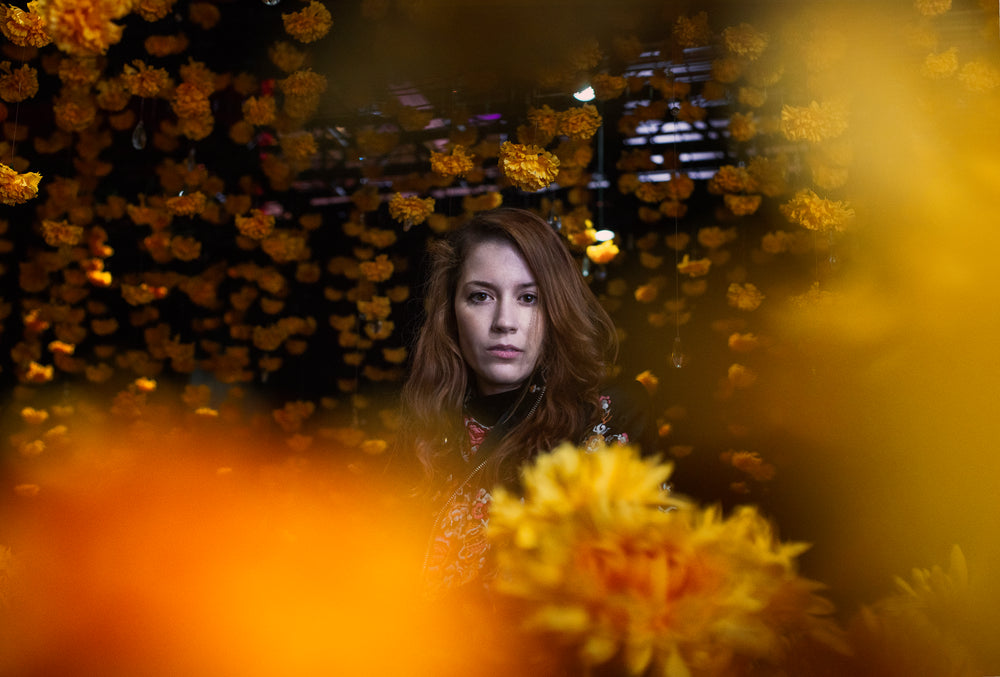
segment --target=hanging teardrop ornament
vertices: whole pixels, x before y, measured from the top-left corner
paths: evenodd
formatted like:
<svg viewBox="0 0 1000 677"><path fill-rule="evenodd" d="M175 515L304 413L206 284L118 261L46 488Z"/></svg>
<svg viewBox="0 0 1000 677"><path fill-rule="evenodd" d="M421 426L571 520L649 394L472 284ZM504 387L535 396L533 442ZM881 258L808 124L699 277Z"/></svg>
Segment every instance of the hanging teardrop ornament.
<svg viewBox="0 0 1000 677"><path fill-rule="evenodd" d="M680 337L676 336L673 342L673 346L670 358L671 364L676 368L681 368L687 363L687 357L684 353Z"/></svg>
<svg viewBox="0 0 1000 677"><path fill-rule="evenodd" d="M147 134L142 119L135 126L131 139L131 142L134 149L138 150L142 150L145 148L147 141Z"/></svg>
<svg viewBox="0 0 1000 677"><path fill-rule="evenodd" d="M272 6L279 4L280 0L262 0L262 1L265 5Z"/></svg>

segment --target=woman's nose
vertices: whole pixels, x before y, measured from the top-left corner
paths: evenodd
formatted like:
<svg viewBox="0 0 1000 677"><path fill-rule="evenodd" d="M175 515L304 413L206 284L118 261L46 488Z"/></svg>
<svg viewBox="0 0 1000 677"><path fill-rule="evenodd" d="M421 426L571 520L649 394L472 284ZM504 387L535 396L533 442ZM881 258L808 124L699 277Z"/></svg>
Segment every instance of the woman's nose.
<svg viewBox="0 0 1000 677"><path fill-rule="evenodd" d="M496 304L491 330L500 333L513 333L517 328L517 322L516 311L512 303L501 301Z"/></svg>

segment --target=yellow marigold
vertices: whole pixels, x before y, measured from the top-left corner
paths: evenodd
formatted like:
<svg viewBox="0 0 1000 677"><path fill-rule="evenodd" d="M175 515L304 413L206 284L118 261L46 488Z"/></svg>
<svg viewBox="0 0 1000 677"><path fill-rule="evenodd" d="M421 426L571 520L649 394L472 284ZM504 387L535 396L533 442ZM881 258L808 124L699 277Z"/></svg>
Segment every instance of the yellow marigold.
<svg viewBox="0 0 1000 677"><path fill-rule="evenodd" d="M944 13L950 10L952 5L952 0L914 0L914 6L921 15L926 16L936 16Z"/></svg>
<svg viewBox="0 0 1000 677"><path fill-rule="evenodd" d="M537 146L515 144L507 141L502 144L499 159L501 173L517 187L527 191L538 191L550 185L558 173L559 165L559 160L550 153Z"/></svg>
<svg viewBox="0 0 1000 677"><path fill-rule="evenodd" d="M712 32L708 23L708 16L706 12L700 12L692 18L682 15L677 18L672 30L674 38L680 47L685 48L699 47L708 45L711 40Z"/></svg>
<svg viewBox="0 0 1000 677"><path fill-rule="evenodd" d="M21 204L35 197L38 190L38 184L42 175L36 172L24 173L19 173L3 163L0 163L0 204L13 205Z"/></svg>
<svg viewBox="0 0 1000 677"><path fill-rule="evenodd" d="M715 82L719 83L728 84L735 82L742 76L745 66L745 61L736 57L726 56L713 60L711 73Z"/></svg>
<svg viewBox="0 0 1000 677"><path fill-rule="evenodd" d="M30 425L39 425L49 419L49 412L44 409L37 409L30 407L24 407L20 412L20 416L24 422Z"/></svg>
<svg viewBox="0 0 1000 677"><path fill-rule="evenodd" d="M645 284L637 287L634 292L634 298L641 303L650 303L656 299L659 293L659 286L655 284Z"/></svg>
<svg viewBox="0 0 1000 677"><path fill-rule="evenodd" d="M737 95L738 102L746 106L753 108L759 108L764 105L767 99L767 93L761 88L743 86L739 88Z"/></svg>
<svg viewBox="0 0 1000 677"><path fill-rule="evenodd" d="M23 47L43 47L50 43L51 39L46 31L45 24L45 18L37 12L38 2L32 1L27 4L28 11L9 5L0 5L0 31L13 44Z"/></svg>
<svg viewBox="0 0 1000 677"><path fill-rule="evenodd" d="M754 350L760 346L760 340L754 333L743 333L735 332L728 337L728 347L735 352L745 353Z"/></svg>
<svg viewBox="0 0 1000 677"><path fill-rule="evenodd" d="M243 236L256 240L261 240L270 235L274 228L276 218L258 209L253 209L248 216L237 215L235 218L235 224L237 228Z"/></svg>
<svg viewBox="0 0 1000 677"><path fill-rule="evenodd" d="M679 273L688 275L692 277L698 277L706 275L709 271L711 263L710 259L704 258L692 261L687 253L677 265L677 269Z"/></svg>
<svg viewBox="0 0 1000 677"><path fill-rule="evenodd" d="M688 100L683 100L680 105L680 108L677 113L677 119L681 121L692 123L704 120L707 116L707 108L695 104Z"/></svg>
<svg viewBox="0 0 1000 677"><path fill-rule="evenodd" d="M522 474L523 498L503 488L494 489L487 535L498 569L494 589L520 603L524 625L577 652L584 672L615 659L611 672L636 675L742 674L765 664L780 665L791 636L820 640L841 648L838 629L826 616L832 612L830 603L814 595L820 586L797 576L795 558L807 548L804 544L778 542L771 526L753 507L742 507L725 519L718 508L703 509L662 489L673 466L641 458L634 449L617 446L583 450L564 444L526 467ZM712 656L708 670L705 656Z"/></svg>
<svg viewBox="0 0 1000 677"><path fill-rule="evenodd" d="M168 292L167 288L162 286L151 286L145 283L142 283L138 285L122 284L121 289L122 295L126 302L134 306L143 305L155 300L164 298Z"/></svg>
<svg viewBox="0 0 1000 677"><path fill-rule="evenodd" d="M127 63L122 70L126 88L134 95L145 98L153 98L169 88L172 84L169 74L165 69L148 66L141 60L134 60L131 65Z"/></svg>
<svg viewBox="0 0 1000 677"><path fill-rule="evenodd" d="M717 226L699 228L697 235L698 243L709 249L716 249L735 239L736 235L735 229L724 230Z"/></svg>
<svg viewBox="0 0 1000 677"><path fill-rule="evenodd" d="M721 455L723 462L728 464L745 473L757 481L767 481L773 479L776 474L776 467L772 464L766 462L758 452L751 452L743 450L739 451L731 450Z"/></svg>
<svg viewBox="0 0 1000 677"><path fill-rule="evenodd" d="M737 26L724 29L722 33L723 44L733 54L752 60L757 59L767 47L769 39L767 34L759 31L751 25L746 23L742 23Z"/></svg>
<svg viewBox="0 0 1000 677"><path fill-rule="evenodd" d="M44 239L49 246L58 247L67 245L71 246L81 243L83 236L83 227L70 225L67 221L54 221L46 219L42 221L42 230Z"/></svg>
<svg viewBox="0 0 1000 677"><path fill-rule="evenodd" d="M756 310L765 298L763 294L754 284L750 283L743 284L732 282L728 288L727 293L727 300L730 306L734 307L740 310L751 311Z"/></svg>
<svg viewBox="0 0 1000 677"><path fill-rule="evenodd" d="M289 73L298 70L304 66L307 54L288 41L277 41L268 48L268 54L272 63L285 73Z"/></svg>
<svg viewBox="0 0 1000 677"><path fill-rule="evenodd" d="M127 15L133 8L130 0L89 0L85 2L78 0L36 0L33 9L45 18L47 31L58 48L67 54L76 55L104 54L110 45L117 43L121 38L124 27L112 22Z"/></svg>
<svg viewBox="0 0 1000 677"><path fill-rule="evenodd" d="M432 152L430 160L432 171L443 176L459 177L464 176L473 169L473 164L472 157L465 152L465 148L460 145L456 145L452 150L450 154L446 153L442 153Z"/></svg>
<svg viewBox="0 0 1000 677"><path fill-rule="evenodd" d="M435 202L434 198L422 198L415 196L404 197L401 193L395 193L389 204L389 213L392 218L402 223L407 227L423 223L434 210Z"/></svg>
<svg viewBox="0 0 1000 677"><path fill-rule="evenodd" d="M171 106L178 118L196 118L206 115L212 115L208 96L200 87L193 83L185 82L177 86L171 98Z"/></svg>
<svg viewBox="0 0 1000 677"><path fill-rule="evenodd" d="M844 202L821 198L812 191L807 189L803 189L795 194L793 198L779 207L781 213L791 222L816 231L844 231L855 218L855 211Z"/></svg>
<svg viewBox="0 0 1000 677"><path fill-rule="evenodd" d="M201 255L202 245L196 238L188 236L176 236L171 239L170 246L170 251L175 258L181 261L192 261L196 259Z"/></svg>
<svg viewBox="0 0 1000 677"><path fill-rule="evenodd" d="M64 93L58 96L53 104L54 113L57 126L64 131L71 132L79 132L89 127L95 121L97 113L96 102L92 96L84 92L73 91Z"/></svg>
<svg viewBox="0 0 1000 677"><path fill-rule="evenodd" d="M180 216L195 216L202 213L205 209L207 204L207 198L204 193L198 191L176 196L169 198L165 201L165 205L170 214Z"/></svg>
<svg viewBox="0 0 1000 677"><path fill-rule="evenodd" d="M714 193L737 193L754 192L757 188L757 182L746 167L740 167L732 165L722 165L709 181L708 190Z"/></svg>
<svg viewBox="0 0 1000 677"><path fill-rule="evenodd" d="M32 97L38 92L37 70L24 63L19 69L12 70L10 62L5 61L0 64L0 98L7 102L14 103L23 101Z"/></svg>
<svg viewBox="0 0 1000 677"><path fill-rule="evenodd" d="M168 15L176 0L133 0L134 4L134 12L143 18L146 22L156 22Z"/></svg>
<svg viewBox="0 0 1000 677"><path fill-rule="evenodd" d="M97 93L96 100L99 107L103 110L111 112L122 111L128 104L131 95L126 86L124 78L119 77L103 80L97 83Z"/></svg>
<svg viewBox="0 0 1000 677"><path fill-rule="evenodd" d="M839 136L848 128L848 114L845 106L837 103L821 103L814 101L805 107L786 105L782 107L780 129L788 140L804 140L812 142L818 142Z"/></svg>
<svg viewBox="0 0 1000 677"><path fill-rule="evenodd" d="M614 244L614 241L609 239L597 244L587 246L586 251L587 257L596 264L605 264L610 262L619 254L619 250L618 246Z"/></svg>
<svg viewBox="0 0 1000 677"><path fill-rule="evenodd" d="M578 108L574 108L564 111L559 115L557 133L578 140L590 139L595 134L602 124L602 118L594 105L586 104Z"/></svg>
<svg viewBox="0 0 1000 677"><path fill-rule="evenodd" d="M329 31L333 22L330 12L322 3L315 0L311 0L307 6L300 11L282 14L283 23L286 31L289 35L303 43L313 42L325 36Z"/></svg>
<svg viewBox="0 0 1000 677"><path fill-rule="evenodd" d="M958 69L958 61L957 48L953 47L942 52L928 54L925 58L920 72L926 77L933 79L940 79L948 77L954 74Z"/></svg>
<svg viewBox="0 0 1000 677"><path fill-rule="evenodd" d="M320 94L326 90L327 86L327 78L320 74L314 72L310 69L302 69L292 73L286 78L277 81L278 86L286 95L295 96L303 96L316 94Z"/></svg>
<svg viewBox="0 0 1000 677"><path fill-rule="evenodd" d="M683 250L687 247L691 237L686 233L678 233L669 235L664 238L665 244L672 249L679 252Z"/></svg>
<svg viewBox="0 0 1000 677"><path fill-rule="evenodd" d="M755 383L758 375L752 370L741 364L735 363L728 368L727 377L729 384L735 388L745 388L749 387Z"/></svg>
<svg viewBox="0 0 1000 677"><path fill-rule="evenodd" d="M221 18L221 13L218 7L214 3L208 2L192 2L188 7L188 17L190 21L204 30L210 30L218 23Z"/></svg>
<svg viewBox="0 0 1000 677"><path fill-rule="evenodd" d="M1000 71L993 65L983 60L974 60L965 64L959 73L958 78L966 90L974 92L988 92L1000 86Z"/></svg>
<svg viewBox="0 0 1000 677"><path fill-rule="evenodd" d="M188 48L189 42L187 37L181 33L177 35L159 36L156 35L147 37L144 43L144 48L151 56L162 57L183 53Z"/></svg>
<svg viewBox="0 0 1000 677"><path fill-rule="evenodd" d="M275 100L273 96L252 96L242 103L242 110L244 119L251 124L259 126L272 124L276 118L277 109Z"/></svg>
<svg viewBox="0 0 1000 677"><path fill-rule="evenodd" d="M394 269L393 263L389 261L387 255L383 254L376 257L375 261L365 261L359 264L362 273L366 279L372 282L381 282L387 280L392 276Z"/></svg>
<svg viewBox="0 0 1000 677"><path fill-rule="evenodd" d="M283 155L290 164L297 169L306 169L313 158L318 152L315 136L307 131L299 131L280 135L280 144Z"/></svg>
<svg viewBox="0 0 1000 677"><path fill-rule="evenodd" d="M732 114L729 120L729 132L731 137L734 141L743 142L748 141L757 135L757 126L753 112L745 113L736 113Z"/></svg>
<svg viewBox="0 0 1000 677"><path fill-rule="evenodd" d="M752 214L756 212L760 206L762 199L762 195L742 195L726 194L722 197L728 210L736 216L744 216Z"/></svg>
<svg viewBox="0 0 1000 677"><path fill-rule="evenodd" d="M619 76L613 76L608 74L601 73L594 75L591 79L591 85L594 90L596 99L600 101L605 101L617 98L623 93L627 85L626 78Z"/></svg>

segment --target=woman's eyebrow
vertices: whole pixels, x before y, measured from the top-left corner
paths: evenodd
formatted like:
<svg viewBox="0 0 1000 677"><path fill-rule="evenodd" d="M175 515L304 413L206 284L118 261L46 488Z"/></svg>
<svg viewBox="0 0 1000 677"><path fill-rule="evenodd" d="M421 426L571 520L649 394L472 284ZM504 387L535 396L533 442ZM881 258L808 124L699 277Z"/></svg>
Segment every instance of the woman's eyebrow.
<svg viewBox="0 0 1000 677"><path fill-rule="evenodd" d="M465 286L477 286L486 287L492 289L496 289L499 287L494 283L489 281L479 280L469 280L462 284ZM524 282L514 285L516 289L532 288L537 287L537 283L533 281L528 282Z"/></svg>

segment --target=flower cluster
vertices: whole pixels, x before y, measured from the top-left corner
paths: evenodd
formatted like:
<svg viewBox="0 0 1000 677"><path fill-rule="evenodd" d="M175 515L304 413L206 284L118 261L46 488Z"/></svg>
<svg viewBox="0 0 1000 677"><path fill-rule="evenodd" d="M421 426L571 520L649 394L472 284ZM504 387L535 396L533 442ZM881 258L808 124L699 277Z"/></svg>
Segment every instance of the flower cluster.
<svg viewBox="0 0 1000 677"><path fill-rule="evenodd" d="M788 220L811 230L824 232L829 231L844 231L855 218L855 211L844 202L831 200L820 197L811 190L805 189L799 191L787 202L780 206L780 211Z"/></svg>
<svg viewBox="0 0 1000 677"><path fill-rule="evenodd" d="M550 185L555 179L559 169L559 160L549 152L537 146L516 144L506 141L501 146L499 159L501 173L519 188L528 191L538 191Z"/></svg>
<svg viewBox="0 0 1000 677"><path fill-rule="evenodd" d="M19 102L33 97L38 91L37 71L33 68L24 63L19 69L12 69L9 61L0 62L0 99L13 103Z"/></svg>
<svg viewBox="0 0 1000 677"><path fill-rule="evenodd" d="M572 108L561 113L558 122L558 133L577 140L583 140L591 138L601 126L602 119L595 106L587 104L578 108Z"/></svg>
<svg viewBox="0 0 1000 677"><path fill-rule="evenodd" d="M797 575L796 558L807 546L777 541L769 523L752 507L741 508L725 519L716 508L702 509L661 489L673 467L642 459L629 447L606 447L589 452L564 444L523 471L524 499L502 488L495 490L488 533L500 571L494 587L525 607L525 627L574 646L584 669L614 660L631 675L641 675L651 668L661 675L740 675L753 664L781 662L788 647L799 639L819 640L841 647L838 628L827 617L833 605L815 594L820 586Z"/></svg>
<svg viewBox="0 0 1000 677"><path fill-rule="evenodd" d="M422 198L415 196L406 197L399 193L395 193L389 204L389 211L391 217L407 226L418 225L424 222L433 211L435 203L434 198Z"/></svg>
<svg viewBox="0 0 1000 677"><path fill-rule="evenodd" d="M45 18L47 32L60 50L72 55L88 55L105 54L109 46L120 41L124 27L113 22L128 14L133 9L131 0L36 0L33 10Z"/></svg>
<svg viewBox="0 0 1000 677"><path fill-rule="evenodd" d="M846 108L842 105L835 103L821 103L814 101L804 107L787 105L783 106L781 114L781 131L788 140L806 140L814 143L840 136L848 128L848 117Z"/></svg>
<svg viewBox="0 0 1000 677"><path fill-rule="evenodd" d="M41 178L41 174L34 172L20 173L0 162L0 203L8 205L14 205L23 203L33 198L37 194L38 184Z"/></svg>
<svg viewBox="0 0 1000 677"><path fill-rule="evenodd" d="M432 171L446 177L464 176L474 168L472 157L465 152L465 148L460 145L456 145L450 154L433 152L432 151L430 160Z"/></svg>
<svg viewBox="0 0 1000 677"><path fill-rule="evenodd" d="M0 5L0 32L15 45L40 48L50 43L51 39L45 30L45 20L37 11L39 0L31 0L27 5L28 11L9 5Z"/></svg>
<svg viewBox="0 0 1000 677"><path fill-rule="evenodd" d="M305 43L313 42L325 36L329 31L333 22L329 11L322 3L315 0L310 0L309 4L300 11L282 14L282 18L286 32L298 41Z"/></svg>

